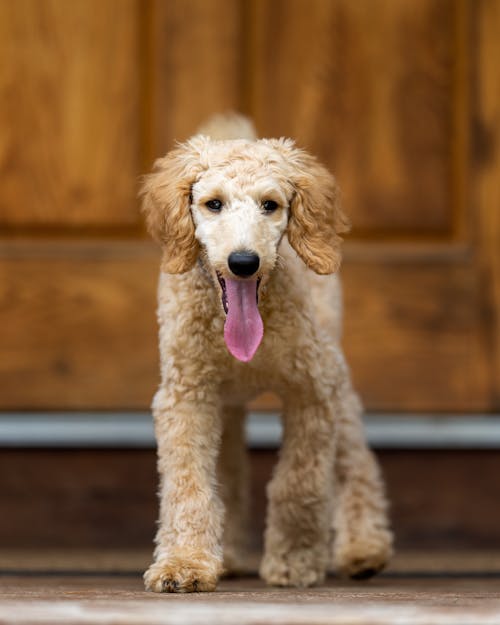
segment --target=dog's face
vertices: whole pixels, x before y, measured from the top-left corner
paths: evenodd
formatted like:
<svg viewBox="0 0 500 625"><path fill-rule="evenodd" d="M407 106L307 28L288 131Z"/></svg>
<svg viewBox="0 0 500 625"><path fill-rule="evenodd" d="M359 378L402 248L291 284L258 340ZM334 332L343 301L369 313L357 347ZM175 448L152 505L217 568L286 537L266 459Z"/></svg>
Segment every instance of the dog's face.
<svg viewBox="0 0 500 625"><path fill-rule="evenodd" d="M340 261L338 233L346 230L347 223L339 207L337 189L333 177L309 155L295 147L290 140L250 140L213 141L199 135L156 162L156 172L147 177L143 190L145 198L143 205L150 231L162 243L164 253L162 267L165 272L179 273L189 270L199 259L210 273L220 296L221 306L226 316L224 336L229 350L239 360L250 361L262 340L263 324L258 308L259 294L277 264L279 244L286 231L291 245L308 266L318 273L331 273L337 269Z"/></svg>
<svg viewBox="0 0 500 625"><path fill-rule="evenodd" d="M211 167L200 175L199 179L192 185L191 200L191 210L195 226L195 236L202 249L202 260L215 278L230 279L265 282L276 264L279 244L287 226L289 215L289 208L294 192L293 187L283 174L283 166L270 149L250 142L247 147L230 145L223 149L219 147L210 154Z"/></svg>

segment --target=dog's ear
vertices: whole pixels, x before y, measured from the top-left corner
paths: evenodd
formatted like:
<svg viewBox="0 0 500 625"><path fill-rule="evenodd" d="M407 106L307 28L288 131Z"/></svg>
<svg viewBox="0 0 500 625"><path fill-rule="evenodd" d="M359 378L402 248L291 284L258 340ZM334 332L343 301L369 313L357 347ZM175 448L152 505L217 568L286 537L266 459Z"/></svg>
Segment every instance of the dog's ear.
<svg viewBox="0 0 500 625"><path fill-rule="evenodd" d="M290 168L290 179L295 191L290 207L290 214L287 233L290 244L308 267L319 274L331 274L338 270L341 260L341 239L340 234L349 230L350 224L341 207L339 188L333 175L311 155L295 146L293 141L280 139L274 142L275 147L280 150Z"/></svg>
<svg viewBox="0 0 500 625"><path fill-rule="evenodd" d="M164 157L157 160L152 173L144 177L140 194L142 198L142 210L145 215L148 230L155 240L161 244L163 253L161 267L165 273L184 273L193 267L199 252L199 244L195 237L195 228L190 210L192 186L204 168L202 154L204 148L208 142L207 138L200 136L178 146Z"/></svg>

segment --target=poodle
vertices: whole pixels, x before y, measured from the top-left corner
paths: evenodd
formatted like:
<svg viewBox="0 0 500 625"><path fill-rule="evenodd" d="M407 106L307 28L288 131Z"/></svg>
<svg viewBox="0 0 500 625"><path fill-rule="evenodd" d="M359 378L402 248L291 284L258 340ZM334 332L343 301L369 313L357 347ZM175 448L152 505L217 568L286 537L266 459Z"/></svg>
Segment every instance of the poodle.
<svg viewBox="0 0 500 625"><path fill-rule="evenodd" d="M161 382L152 404L158 448L160 515L154 560L144 576L146 588L158 592L213 591L222 573L238 570L245 555L245 528L248 482L244 434L245 403L264 390L275 391L283 400L284 437L279 459L268 488L268 515L260 574L269 585L305 587L321 583L332 560L338 572L356 579L368 578L384 567L391 554L392 539L383 484L376 460L366 445L361 421L362 406L350 383L349 372L340 346L341 296L338 276L341 234L348 229L335 179L317 160L287 139L258 139L248 119L235 114L215 117L196 135L156 161L153 172L145 177L142 188L143 210L149 232L162 246L158 299Z"/></svg>

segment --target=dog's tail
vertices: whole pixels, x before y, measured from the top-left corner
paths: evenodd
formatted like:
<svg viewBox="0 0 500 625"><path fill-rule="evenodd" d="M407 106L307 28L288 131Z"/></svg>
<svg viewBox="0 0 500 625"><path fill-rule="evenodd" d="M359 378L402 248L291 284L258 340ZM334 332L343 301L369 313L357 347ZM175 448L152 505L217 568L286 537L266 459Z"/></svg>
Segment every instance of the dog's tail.
<svg viewBox="0 0 500 625"><path fill-rule="evenodd" d="M238 113L232 112L217 114L210 118L198 128L197 133L205 135L215 140L227 140L238 139L257 140L257 134L254 126L250 119Z"/></svg>

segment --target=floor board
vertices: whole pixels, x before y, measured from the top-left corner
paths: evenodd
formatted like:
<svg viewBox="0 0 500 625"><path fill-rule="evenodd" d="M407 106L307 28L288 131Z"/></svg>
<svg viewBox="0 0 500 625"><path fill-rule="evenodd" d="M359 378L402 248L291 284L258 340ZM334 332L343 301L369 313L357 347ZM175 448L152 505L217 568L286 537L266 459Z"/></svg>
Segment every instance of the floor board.
<svg viewBox="0 0 500 625"><path fill-rule="evenodd" d="M143 592L141 578L110 577L48 578L42 577L12 577L2 579L0 610L0 624L31 623L105 624L124 625L149 624L217 624L262 625L268 624L313 625L368 624L372 625L413 624L482 624L500 622L500 599L497 580L475 579L406 579L398 580L383 578L362 584L330 580L321 588L302 590L268 589L256 578L223 581L218 591L210 594L178 595L160 595Z"/></svg>
<svg viewBox="0 0 500 625"><path fill-rule="evenodd" d="M160 625L226 625L403 625L500 624L500 554L494 552L442 553L400 553L386 573L368 582L351 582L330 577L324 586L311 589L283 589L266 587L255 575L221 581L217 592L208 594L162 595L144 592L140 574L150 554L143 552L88 551L2 552L0 556L0 625L35 625L63 624L80 625Z"/></svg>

